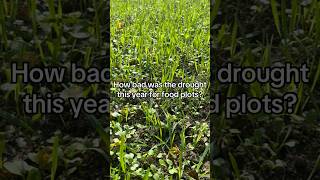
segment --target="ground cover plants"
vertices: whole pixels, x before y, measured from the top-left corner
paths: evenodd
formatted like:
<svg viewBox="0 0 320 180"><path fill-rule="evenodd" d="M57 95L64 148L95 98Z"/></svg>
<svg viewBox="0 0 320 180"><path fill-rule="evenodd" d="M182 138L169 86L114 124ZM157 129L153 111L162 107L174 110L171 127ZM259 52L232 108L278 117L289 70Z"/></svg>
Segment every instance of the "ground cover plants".
<svg viewBox="0 0 320 180"><path fill-rule="evenodd" d="M320 115L320 62L320 2L316 0L217 0L210 2L206 0L110 0L110 20L107 0L0 0L0 179L108 179L109 172L112 179L291 179L320 179L320 127L319 123ZM117 92L123 91L138 92L154 90L142 88L123 89L105 84L72 84L67 80L62 84L17 83L10 84L10 66L12 62L29 62L32 67L56 65L67 67L73 61L83 66L111 67L111 82L206 82L208 87L198 89L202 97L192 98L131 98L117 97ZM230 62L238 66L267 67L278 66L287 62L298 66L306 62L310 68L310 83L291 83L277 90L266 84L220 84L212 78L209 84L209 75L213 76L217 69ZM23 95L31 92L42 94L49 91L66 98L71 97L108 96L108 89L111 89L110 117L99 114L81 114L78 120L74 120L69 112L58 114L39 114L28 115L24 113L20 100ZM295 92L299 99L292 114L256 114L236 115L231 119L226 119L223 112L209 115L209 94L218 93L222 94L221 107L226 96L233 97L245 92L248 96L261 97L267 93L274 97L279 97L287 92ZM178 91L162 87L153 91L165 92ZM182 91L195 91L191 87ZM209 52L209 39L211 48Z"/></svg>
<svg viewBox="0 0 320 180"><path fill-rule="evenodd" d="M199 98L180 99L160 98L129 98L117 97L117 92L122 91L120 87L112 87L111 118L111 148L111 178L116 179L199 179L209 179L209 165L208 161L209 151L209 92L207 88L201 89L203 96ZM155 0L110 0L111 12L111 52L110 56L111 64L111 82L158 82L162 83L169 82L208 82L210 66L209 57L209 27L210 21L209 12L210 2L206 0L193 1L189 0L182 0L178 1L170 0L159 1ZM161 88L156 91L169 91L169 89ZM141 89L135 88L130 91L142 91ZM189 87L188 91L192 91Z"/></svg>
<svg viewBox="0 0 320 180"><path fill-rule="evenodd" d="M58 96L67 97L106 96L107 85L88 84L76 85L69 82L68 77L63 84L22 83L21 79L15 84L10 84L10 63L16 62L20 65L24 62L29 62L32 67L57 66L68 66L72 61L84 67L95 66L108 66L108 43L107 38L108 24L106 20L108 16L108 5L106 0L0 0L0 6L0 143L0 179L26 179L30 180L51 179L107 179L108 170L109 140L106 126L108 128L107 117L96 114L81 114L80 118L74 120L69 112L58 114L39 114L28 115L24 113L21 101L21 97L27 93L35 93L41 95L47 92L51 92Z"/></svg>
<svg viewBox="0 0 320 180"><path fill-rule="evenodd" d="M212 179L319 179L320 140L320 126L319 122L320 114L319 108L320 86L319 78L320 74L320 2L316 0L305 1L295 0L290 1L282 0L271 0L223 1L217 0L212 4L211 19L211 35L212 55L211 68L213 73L224 64L230 62L236 65L256 67L276 66L289 62L297 66L306 62L310 68L310 82L306 84L302 83L291 83L280 89L275 89L266 84L253 83L249 85L238 84L224 85L213 82L212 92L220 92L225 96L233 97L243 92L254 97L260 97L267 93L276 98L287 92L295 92L298 96L298 101L293 114L267 114L261 113L253 115L240 115L228 120L221 114L213 115L211 119L211 135L214 145L211 150L212 154L211 165Z"/></svg>

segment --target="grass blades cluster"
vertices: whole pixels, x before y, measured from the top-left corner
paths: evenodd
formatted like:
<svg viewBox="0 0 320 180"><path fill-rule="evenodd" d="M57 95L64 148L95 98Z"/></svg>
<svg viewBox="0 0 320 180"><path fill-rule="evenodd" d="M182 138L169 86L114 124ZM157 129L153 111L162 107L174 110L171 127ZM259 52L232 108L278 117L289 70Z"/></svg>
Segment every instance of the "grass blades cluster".
<svg viewBox="0 0 320 180"><path fill-rule="evenodd" d="M209 14L210 2L206 0L193 1L189 0L166 0L162 1L156 0L111 0L111 82L193 82L197 81L209 83L210 62L209 58L210 18ZM112 119L111 124L111 148L112 164L111 173L113 179L181 179L185 177L209 177L208 149L209 145L209 107L208 103L209 95L207 88L199 89L202 93L202 98L176 99L165 98L147 99L140 99L118 98L115 93L123 90L113 87L111 110ZM169 91L169 89L160 88L156 91ZM138 88L130 91L140 91Z"/></svg>

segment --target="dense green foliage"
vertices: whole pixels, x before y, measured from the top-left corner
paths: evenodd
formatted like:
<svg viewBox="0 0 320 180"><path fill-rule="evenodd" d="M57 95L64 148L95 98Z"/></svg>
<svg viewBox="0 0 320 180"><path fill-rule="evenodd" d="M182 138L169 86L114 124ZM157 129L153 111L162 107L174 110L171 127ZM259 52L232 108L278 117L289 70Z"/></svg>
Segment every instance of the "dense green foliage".
<svg viewBox="0 0 320 180"><path fill-rule="evenodd" d="M212 22L212 48L213 52L212 73L215 73L217 69L227 62L231 62L236 65L256 67L277 66L289 62L297 66L307 63L310 68L309 78L311 83L291 83L280 89L271 88L269 84L253 83L249 85L238 84L226 85L219 84L216 80L213 92L222 92L224 97L232 97L242 93L255 97L260 97L267 92L273 97L279 97L288 92L295 92L299 98L293 114L267 114L261 113L253 115L240 115L228 120L222 115L213 115L212 120L212 135L215 144L212 150L212 178L217 179L319 179L320 135L319 127L320 111L320 85L319 81L320 77L320 2L316 0L306 1L294 0L290 1L282 0L276 0L264 1L260 0L234 1L228 0L224 1L216 0L211 12Z"/></svg>
<svg viewBox="0 0 320 180"><path fill-rule="evenodd" d="M319 0L215 0L211 2L211 11L209 16L210 1L203 0L111 0L110 32L108 32L108 0L0 0L0 179L108 179L107 174L111 174L112 179L294 179L320 179L320 4ZM203 96L196 98L117 98L117 92L125 91L136 92L156 91L161 92L185 91L192 92L192 88L178 89L160 87L155 90L143 88L122 89L104 84L71 84L68 77L63 84L22 83L21 78L17 84L10 84L10 66L12 62L29 62L32 67L57 66L69 66L72 61L86 67L111 67L111 82L207 82L207 88L197 89ZM291 83L280 89L274 89L268 84L221 84L213 78L217 69L229 62L244 67L248 66L257 67L278 66L288 62L298 66L306 62L310 68L309 78L311 83ZM69 112L58 114L39 114L28 115L24 113L21 98L27 93L44 94L51 91L55 96L67 97L106 97L111 87L110 119L104 115L94 114L90 115L82 113L79 119L74 120ZM287 92L295 92L299 99L292 114L255 114L237 115L230 119L226 119L223 112L209 115L209 94L220 93L222 97L220 106L224 108L224 99L245 93L253 97L261 97L267 93L274 97L280 97ZM209 85L210 71L212 80ZM212 46L209 50L209 38ZM110 173L107 164L111 164ZM107 41L110 34L110 45Z"/></svg>
<svg viewBox="0 0 320 180"><path fill-rule="evenodd" d="M154 0L141 0L137 1L131 0L126 1L114 0L111 4L111 82L158 82L162 83L169 82L209 82L209 29L210 19L208 15L210 4L207 0L194 1L190 0L166 0L162 1ZM112 117L111 126L112 131L111 135L112 175L113 179L179 179L198 176L208 179L209 175L208 151L209 147L209 93L207 89L199 89L202 93L202 98L187 98L183 99L177 98L172 99L168 98L118 98L117 93L122 89L114 87L112 97L111 113ZM133 88L129 91L137 92L150 91L149 89ZM164 91L169 92L178 91L174 89L158 88L158 92ZM183 91L195 91L190 88Z"/></svg>
<svg viewBox="0 0 320 180"><path fill-rule="evenodd" d="M70 62L74 61L85 67L92 66L107 66L108 62L107 51L108 44L107 39L107 23L106 19L109 11L106 0L37 0L0 0L0 114L0 179L26 179L30 180L53 179L107 179L107 161L109 153L108 131L102 127L108 127L107 118L102 116L81 114L80 119L72 119L71 113L67 111L62 114L39 114L28 115L24 113L21 98L27 93L34 93L42 96L47 92L52 92L54 96L71 97L101 96L106 89L105 85L88 84L78 85L70 84L68 76L63 84L29 83L22 83L21 78L17 84L10 84L10 63L15 62L28 62L32 67L57 66L69 67Z"/></svg>

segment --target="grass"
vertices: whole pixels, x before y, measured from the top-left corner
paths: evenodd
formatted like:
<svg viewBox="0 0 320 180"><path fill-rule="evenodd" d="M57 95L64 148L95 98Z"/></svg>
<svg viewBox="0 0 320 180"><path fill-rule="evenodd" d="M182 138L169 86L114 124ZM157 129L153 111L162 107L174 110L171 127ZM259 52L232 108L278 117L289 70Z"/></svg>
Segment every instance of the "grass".
<svg viewBox="0 0 320 180"><path fill-rule="evenodd" d="M240 66L263 67L274 66L288 62L298 66L306 62L310 68L309 83L291 83L280 89L274 89L268 84L260 84L256 82L249 85L234 84L228 85L216 84L212 93L220 93L222 97L232 97L244 92L253 97L259 97L267 93L274 97L279 97L288 92L293 92L297 94L298 100L292 114L283 113L278 115L261 113L236 116L232 119L226 119L223 112L214 116L212 136L214 140L211 171L212 179L297 179L318 179L320 175L317 171L319 161L317 157L320 145L318 140L319 136L318 130L319 126L318 120L320 116L319 111L319 58L319 8L320 3L316 0L305 2L294 0L290 1L280 0L271 0L267 2L257 1L215 1L216 5L212 7L213 12L212 32L211 37L213 57L211 67L213 72L228 61ZM303 171L299 171L300 162L304 164Z"/></svg>
<svg viewBox="0 0 320 180"><path fill-rule="evenodd" d="M51 161L52 161L51 170L51 174L50 179L53 180L55 179L57 167L58 167L58 158L59 142L59 137L55 136L57 137L54 137L54 142L52 150Z"/></svg>
<svg viewBox="0 0 320 180"><path fill-rule="evenodd" d="M111 0L111 78L112 82L196 82L209 82L209 32L210 18L208 14L211 2L204 0L195 2L190 0L175 1L171 0L160 1L154 0L123 1L119 0ZM112 121L111 126L112 132L111 136L112 146L111 151L113 162L111 170L112 178L134 179L139 178L148 179L180 179L184 177L189 177L188 172L195 172L201 177L208 178L209 170L208 166L203 165L207 160L207 156L200 159L207 146L209 129L208 112L200 109L207 109L208 89L201 89L203 97L199 98L181 99L168 99L164 98L150 99L139 99L135 100L116 97L116 92L124 90L112 87L113 94L111 106ZM176 90L162 87L157 89L158 92ZM135 92L150 91L144 89L130 89ZM190 92L195 91L189 88L183 90ZM121 143L115 146L119 139ZM128 156L133 158L123 158ZM152 161L152 166L148 165Z"/></svg>
<svg viewBox="0 0 320 180"><path fill-rule="evenodd" d="M5 139L4 134L2 131L0 134L0 169L4 168L3 167L3 155L5 148Z"/></svg>
<svg viewBox="0 0 320 180"><path fill-rule="evenodd" d="M47 0L43 1L29 0L25 1L11 0L0 0L0 97L1 101L0 114L1 121L0 126L0 179L41 179L45 178L58 179L80 179L84 177L91 178L107 178L107 163L110 142L108 129L105 122L107 118L97 115L91 115L81 116L75 124L67 113L53 115L39 113L31 115L24 113L21 101L22 96L27 93L41 94L41 90L45 89L57 95L67 92L73 95L80 91L86 97L105 96L106 84L100 85L96 84L79 86L72 85L68 80L61 84L42 84L22 83L21 79L15 84L10 84L10 63L15 62L19 63L28 62L32 67L57 66L65 66L74 61L85 67L98 66L106 66L108 48L107 41L107 25L106 18L109 11L106 0ZM55 133L60 133L59 138L55 137L52 144L48 143ZM14 141L18 135L21 140L20 146ZM71 159L78 159L86 163L74 163ZM7 131L8 128L15 131ZM14 153L9 152L12 148Z"/></svg>

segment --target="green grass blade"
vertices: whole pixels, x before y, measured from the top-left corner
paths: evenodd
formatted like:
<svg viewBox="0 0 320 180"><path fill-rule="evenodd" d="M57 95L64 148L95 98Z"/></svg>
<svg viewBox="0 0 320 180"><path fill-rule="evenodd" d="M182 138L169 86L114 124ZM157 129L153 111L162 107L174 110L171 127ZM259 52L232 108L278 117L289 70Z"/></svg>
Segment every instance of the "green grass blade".
<svg viewBox="0 0 320 180"><path fill-rule="evenodd" d="M315 26L316 32L315 32L316 34L316 38L318 45L320 42L320 2L318 2L316 7L315 10L315 15L314 20L315 24L316 28Z"/></svg>
<svg viewBox="0 0 320 180"><path fill-rule="evenodd" d="M298 0L292 0L291 5L292 12L291 13L290 29L290 33L293 33L296 27L297 20L298 14Z"/></svg>
<svg viewBox="0 0 320 180"><path fill-rule="evenodd" d="M234 157L231 152L227 153L229 154L229 158L233 169L234 170L234 174L236 178L236 179L240 179L240 169L239 171L238 165L235 158Z"/></svg>
<svg viewBox="0 0 320 180"><path fill-rule="evenodd" d="M221 0L215 0L215 3L213 4L213 8L211 12L211 21L214 21L218 13L221 2Z"/></svg>
<svg viewBox="0 0 320 180"><path fill-rule="evenodd" d="M206 149L205 150L200 157L199 162L196 167L196 171L199 172L200 169L205 159L205 158L209 152L210 150L210 145L207 145Z"/></svg>
<svg viewBox="0 0 320 180"><path fill-rule="evenodd" d="M126 138L124 134L122 136L121 134L121 139L119 154L119 159L122 170L122 171L125 175L127 171L126 166L126 160L125 156L126 152L126 142L125 144Z"/></svg>
<svg viewBox="0 0 320 180"><path fill-rule="evenodd" d="M315 165L310 174L307 180L312 180L312 179L314 175L320 168L320 154L319 154L315 163Z"/></svg>
<svg viewBox="0 0 320 180"><path fill-rule="evenodd" d="M4 133L0 133L0 169L4 168L3 167L3 155L5 148L5 137Z"/></svg>
<svg viewBox="0 0 320 180"><path fill-rule="evenodd" d="M298 102L296 104L294 114L298 113L302 99L303 99L304 85L301 81L298 88L298 92L297 97L298 95L297 99L298 97Z"/></svg>
<svg viewBox="0 0 320 180"><path fill-rule="evenodd" d="M235 53L237 44L237 39L238 25L237 20L235 20L233 25L231 39L231 57L233 57Z"/></svg>
<svg viewBox="0 0 320 180"><path fill-rule="evenodd" d="M283 33L284 37L287 37L288 33L287 21L286 6L286 0L281 0L281 10L280 15L281 13L280 17L281 15L281 32Z"/></svg>
<svg viewBox="0 0 320 180"><path fill-rule="evenodd" d="M318 63L317 70L315 74L313 82L311 88L310 92L312 93L314 90L316 86L316 84L317 84L320 77L320 60Z"/></svg>
<svg viewBox="0 0 320 180"><path fill-rule="evenodd" d="M277 7L277 3L276 0L271 0L270 4L271 3L272 12L274 20L275 25L278 32L281 37L280 22L279 15Z"/></svg>
<svg viewBox="0 0 320 180"><path fill-rule="evenodd" d="M54 18L56 13L55 14L54 0L47 0L49 11L50 17L53 18Z"/></svg>
<svg viewBox="0 0 320 180"><path fill-rule="evenodd" d="M51 174L50 176L51 180L55 180L56 172L58 165L58 155L59 141L59 137L57 136L55 137L54 138L54 142L52 152L51 158L52 162L51 169Z"/></svg>
<svg viewBox="0 0 320 180"><path fill-rule="evenodd" d="M5 2L7 1L4 1L3 4L3 5L0 6L0 33L1 39L4 45L3 45L5 50L6 49L8 45L8 41L6 28L5 23L6 25L5 19L6 21L6 11L5 6L6 8L6 3L4 3Z"/></svg>

